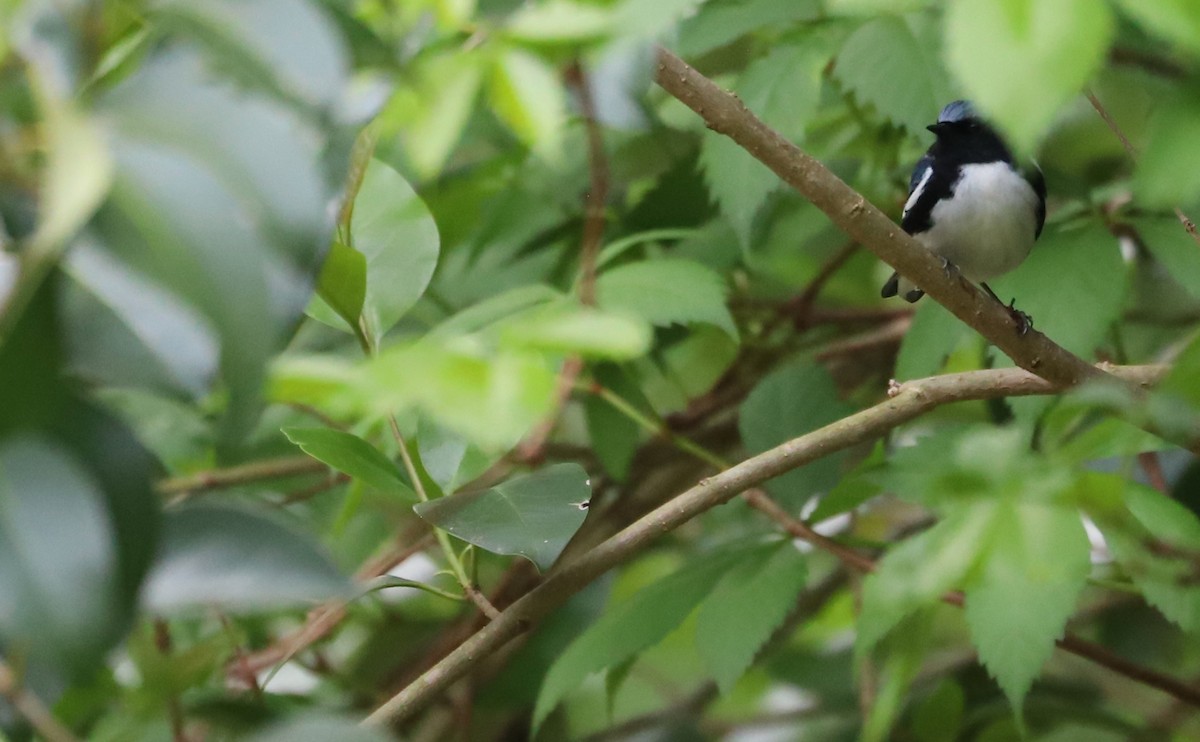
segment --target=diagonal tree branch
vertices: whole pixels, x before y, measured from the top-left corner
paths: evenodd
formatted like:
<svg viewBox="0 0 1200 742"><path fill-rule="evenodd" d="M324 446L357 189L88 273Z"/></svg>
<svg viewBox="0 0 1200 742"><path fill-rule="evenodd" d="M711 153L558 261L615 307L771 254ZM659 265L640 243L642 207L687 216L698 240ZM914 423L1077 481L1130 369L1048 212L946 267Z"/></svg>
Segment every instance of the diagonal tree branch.
<svg viewBox="0 0 1200 742"><path fill-rule="evenodd" d="M552 571L544 582L512 605L370 715L365 723L375 725L401 722L422 710L451 684L468 672L479 658L492 654L605 572L641 552L656 539L702 513L774 477L815 460L876 437L945 403L1001 397L1049 394L1062 391L1065 385L1054 384L1018 368L943 375L896 385L887 400L751 458L702 481L575 559ZM1139 387L1151 386L1163 377L1169 368L1157 366L1105 367L1109 373Z"/></svg>
<svg viewBox="0 0 1200 742"><path fill-rule="evenodd" d="M659 48L656 78L658 85L700 115L710 128L731 138L821 210L840 229L922 288L926 293L998 347L1018 365L1057 385L1071 386L1104 373L1034 330L1020 336L1009 313L996 301L956 272L948 273L942 262L878 209L819 162L756 117L736 96L722 89L670 52Z"/></svg>

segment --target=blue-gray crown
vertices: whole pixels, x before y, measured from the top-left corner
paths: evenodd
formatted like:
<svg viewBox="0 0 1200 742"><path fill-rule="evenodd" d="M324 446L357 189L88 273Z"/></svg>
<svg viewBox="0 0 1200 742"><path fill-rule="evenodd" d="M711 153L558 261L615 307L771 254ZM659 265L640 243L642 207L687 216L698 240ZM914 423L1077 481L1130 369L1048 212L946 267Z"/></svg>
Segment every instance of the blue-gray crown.
<svg viewBox="0 0 1200 742"><path fill-rule="evenodd" d="M946 105L941 111L938 117L938 123L948 123L957 122L978 117L974 108L970 102L965 100L956 100Z"/></svg>

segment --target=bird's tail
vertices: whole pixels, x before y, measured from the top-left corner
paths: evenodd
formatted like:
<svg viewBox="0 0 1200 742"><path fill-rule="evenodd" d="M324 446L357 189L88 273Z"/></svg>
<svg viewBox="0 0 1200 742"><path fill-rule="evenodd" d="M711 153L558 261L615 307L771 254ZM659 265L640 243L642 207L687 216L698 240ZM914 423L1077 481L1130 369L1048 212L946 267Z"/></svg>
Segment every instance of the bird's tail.
<svg viewBox="0 0 1200 742"><path fill-rule="evenodd" d="M901 278L899 274L894 272L881 289L881 297L888 298L901 294L909 303L914 303L920 299L925 293L906 280Z"/></svg>

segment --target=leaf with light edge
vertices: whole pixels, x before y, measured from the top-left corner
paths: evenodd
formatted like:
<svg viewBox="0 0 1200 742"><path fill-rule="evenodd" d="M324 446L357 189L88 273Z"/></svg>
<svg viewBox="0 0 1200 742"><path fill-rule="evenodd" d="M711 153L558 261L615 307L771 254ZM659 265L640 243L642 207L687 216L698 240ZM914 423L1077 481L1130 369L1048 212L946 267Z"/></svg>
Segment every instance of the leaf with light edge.
<svg viewBox="0 0 1200 742"><path fill-rule="evenodd" d="M369 486L382 492L395 493L407 499L416 499L415 494L402 479L396 465L368 442L351 433L330 428L293 426L281 430L287 438L311 456L335 469L360 480Z"/></svg>
<svg viewBox="0 0 1200 742"><path fill-rule="evenodd" d="M622 265L603 272L596 281L597 303L602 309L633 314L657 326L703 322L717 326L734 338L739 334L725 302L726 286L720 275L700 263L678 259L656 259Z"/></svg>
<svg viewBox="0 0 1200 742"><path fill-rule="evenodd" d="M584 520L591 495L590 481L586 472L579 464L565 463L549 466L524 476L515 477L484 491L459 493L415 505L414 509L420 517L457 537L493 553L524 556L544 572L550 567Z"/></svg>

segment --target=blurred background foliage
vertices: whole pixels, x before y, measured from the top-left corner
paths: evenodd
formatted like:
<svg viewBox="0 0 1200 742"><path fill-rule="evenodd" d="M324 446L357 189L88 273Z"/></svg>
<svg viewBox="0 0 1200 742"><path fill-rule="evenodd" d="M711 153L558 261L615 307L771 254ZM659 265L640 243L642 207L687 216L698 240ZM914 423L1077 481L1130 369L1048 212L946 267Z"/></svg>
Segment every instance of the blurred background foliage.
<svg viewBox="0 0 1200 742"><path fill-rule="evenodd" d="M881 562L870 578L848 575L832 555L797 544L739 500L699 518L592 585L399 731L414 739L623 739L1180 740L1200 737L1196 708L1052 649L1066 625L1128 659L1190 681L1200 675L1199 468L1189 454L1138 427L1194 436L1200 428L1200 242L1185 215L1200 215L1200 5L1190 0L105 0L0 0L0 737L114 740L384 740L355 723L481 625L554 569L713 471L713 462L755 454L885 399L888 381L1011 364L928 298L914 307L877 298L889 269L831 227L824 215L652 83L657 43L681 54L883 209L898 218L912 165L932 139L924 129L947 100L969 96L1045 174L1050 194L1048 227L1027 263L997 283L1053 340L1093 361L1175 364L1161 390L1145 401L1108 389L941 407L874 443L829 456L768 483L781 506ZM30 727L29 697L46 704L63 728ZM952 588L966 592L966 611L938 602Z"/></svg>

